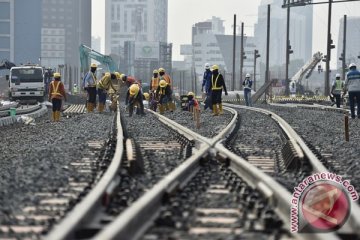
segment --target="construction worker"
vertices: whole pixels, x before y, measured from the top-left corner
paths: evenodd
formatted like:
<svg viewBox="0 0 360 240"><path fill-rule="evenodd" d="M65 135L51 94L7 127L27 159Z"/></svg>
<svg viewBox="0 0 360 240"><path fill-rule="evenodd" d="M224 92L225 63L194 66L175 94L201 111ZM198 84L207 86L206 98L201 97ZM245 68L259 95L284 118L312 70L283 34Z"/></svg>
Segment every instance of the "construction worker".
<svg viewBox="0 0 360 240"><path fill-rule="evenodd" d="M78 88L76 82L73 86L73 95L77 95L78 93Z"/></svg>
<svg viewBox="0 0 360 240"><path fill-rule="evenodd" d="M167 74L166 73L164 68L159 68L158 72L159 72L160 77L159 78L160 82L161 80L165 80L167 84L167 86L169 86L172 92L172 81L171 77ZM175 109L175 104L172 100L171 97L168 103L168 108L171 110L169 111L174 111Z"/></svg>
<svg viewBox="0 0 360 240"><path fill-rule="evenodd" d="M166 73L164 68L159 68L158 72L159 72L160 77L159 78L160 80L164 80L166 81L168 86L171 88L172 88L172 81L171 77L167 74Z"/></svg>
<svg viewBox="0 0 360 240"><path fill-rule="evenodd" d="M87 104L87 111L92 113L96 105L96 95L97 91L96 88L97 84L97 80L95 72L96 72L97 66L95 63L92 63L90 67L90 71L85 75L84 80L84 88L87 92L88 93Z"/></svg>
<svg viewBox="0 0 360 240"><path fill-rule="evenodd" d="M153 91L150 91L149 100L150 98L149 103L149 108L154 111L156 112L157 108L157 107L159 103L156 92L157 90Z"/></svg>
<svg viewBox="0 0 360 240"><path fill-rule="evenodd" d="M210 65L211 64L207 63L205 65L205 71L203 75L203 79L201 91L205 94L205 98L204 103L205 103L204 110L205 110L208 108L212 109L211 100L211 89L210 87L211 83L211 79L212 73L210 69Z"/></svg>
<svg viewBox="0 0 360 240"><path fill-rule="evenodd" d="M144 110L143 99L143 95L140 87L138 84L134 83L128 89L126 96L126 102L125 100L126 107L129 111L129 117L131 117L133 113L134 109L134 108L137 104L140 108L138 112L139 114L144 115L145 115Z"/></svg>
<svg viewBox="0 0 360 240"><path fill-rule="evenodd" d="M100 80L97 84L97 89L99 101L98 108L98 112L100 112L100 113L104 111L106 102L107 95L107 91L108 91L111 89L115 91L116 93L116 90L112 83L112 79L116 79L116 75L109 72L106 72L105 74Z"/></svg>
<svg viewBox="0 0 360 240"><path fill-rule="evenodd" d="M156 69L154 70L153 71L153 76L150 82L150 91L156 92L155 91L157 90L159 83L159 77L158 70Z"/></svg>
<svg viewBox="0 0 360 240"><path fill-rule="evenodd" d="M252 107L252 103L251 94L252 85L253 81L250 79L250 75L248 72L245 77L245 79L242 84L244 87L244 95L246 106L248 106Z"/></svg>
<svg viewBox="0 0 360 240"><path fill-rule="evenodd" d="M192 112L194 108L195 109L196 109L200 111L200 107L198 102L195 98L195 94L192 92L190 92L187 94L188 98L188 107L187 105L188 111Z"/></svg>
<svg viewBox="0 0 360 240"><path fill-rule="evenodd" d="M336 104L337 108L340 108L341 98L341 94L344 87L344 82L345 81L341 80L341 76L338 72L336 75L336 79L335 80L332 84L331 94L332 94L335 99Z"/></svg>
<svg viewBox="0 0 360 240"><path fill-rule="evenodd" d="M61 81L61 77L60 73L54 73L53 75L54 79L49 85L49 99L52 103L52 120L55 121L59 121L60 119L60 112L62 104L62 100L63 98L66 102L66 95L64 85Z"/></svg>
<svg viewBox="0 0 360 240"><path fill-rule="evenodd" d="M219 69L218 65L213 65L212 68L212 72L211 83L210 88L212 92L212 99L213 115L216 116L223 113L222 102L222 91L224 88L225 94L226 95L228 95L226 88L225 81L222 75L222 74L219 73Z"/></svg>
<svg viewBox="0 0 360 240"><path fill-rule="evenodd" d="M165 110L168 110L173 111L173 110L169 104L172 100L172 91L169 84L164 80L160 80L158 88L156 92L160 103L159 110L160 114L163 114Z"/></svg>
<svg viewBox="0 0 360 240"><path fill-rule="evenodd" d="M130 87L132 84L136 84L135 83L139 85L141 89L141 84L139 80L138 81L135 77L124 75L126 74L121 74L120 78L124 84L125 83L128 86L126 87Z"/></svg>
<svg viewBox="0 0 360 240"><path fill-rule="evenodd" d="M360 71L358 71L355 63L351 63L349 66L349 70L347 74L345 83L344 92L344 96L348 91L349 93L349 101L351 116L352 119L355 119L355 102L356 100L357 108L357 116L360 120Z"/></svg>

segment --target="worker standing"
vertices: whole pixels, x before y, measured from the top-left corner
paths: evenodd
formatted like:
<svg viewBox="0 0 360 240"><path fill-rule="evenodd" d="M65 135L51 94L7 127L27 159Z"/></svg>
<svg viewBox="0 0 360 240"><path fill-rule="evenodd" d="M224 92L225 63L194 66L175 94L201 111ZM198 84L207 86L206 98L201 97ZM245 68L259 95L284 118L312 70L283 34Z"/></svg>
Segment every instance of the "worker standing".
<svg viewBox="0 0 360 240"><path fill-rule="evenodd" d="M150 82L150 91L155 92L157 90L159 83L159 76L158 71L156 68L154 71L153 69L153 74L152 78Z"/></svg>
<svg viewBox="0 0 360 240"><path fill-rule="evenodd" d="M251 93L253 81L250 79L250 75L248 72L245 77L245 79L242 84L244 87L244 95L246 106L248 106L252 107L252 104Z"/></svg>
<svg viewBox="0 0 360 240"><path fill-rule="evenodd" d="M204 104L205 102L204 110L206 110L208 108L212 109L211 102L211 89L210 87L211 83L211 79L212 73L210 69L210 65L211 64L207 63L205 65L205 71L203 75L203 78L202 87L201 91L205 93L205 99Z"/></svg>
<svg viewBox="0 0 360 240"><path fill-rule="evenodd" d="M100 112L100 113L104 111L106 102L107 95L107 91L111 90L110 89L110 88L116 92L116 90L112 83L112 79L116 79L116 75L109 72L106 72L105 74L100 80L97 84L98 99L99 101L98 108L98 112Z"/></svg>
<svg viewBox="0 0 360 240"><path fill-rule="evenodd" d="M158 88L156 92L160 104L159 109L160 114L162 114L166 111L164 110L171 110L172 112L171 106L170 108L169 104L172 100L172 91L170 87L166 81L164 80L160 80Z"/></svg>
<svg viewBox="0 0 360 240"><path fill-rule="evenodd" d="M84 88L87 92L88 93L87 104L87 111L92 113L96 105L96 100L97 88L96 90L97 83L97 79L95 74L97 67L97 66L94 62L90 67L90 71L85 75L84 80Z"/></svg>
<svg viewBox="0 0 360 240"><path fill-rule="evenodd" d="M222 102L222 91L224 88L225 94L226 95L228 95L226 88L225 81L222 75L222 74L219 73L219 69L218 65L213 65L212 68L212 72L211 83L210 88L212 92L212 99L213 115L216 116L223 113Z"/></svg>
<svg viewBox="0 0 360 240"><path fill-rule="evenodd" d="M172 93L172 80L170 76L171 75L166 74L165 69L163 68L159 68L158 72L159 72L160 77L159 78L160 82L161 80L165 80L167 84L168 88L169 87ZM169 111L174 111L175 109L175 103L173 102L171 96L170 99L167 105L167 107L171 110Z"/></svg>
<svg viewBox="0 0 360 240"><path fill-rule="evenodd" d="M352 62L349 66L349 72L347 73L344 90L344 96L348 90L349 94L349 101L351 114L351 118L355 120L355 102L356 100L357 108L357 116L360 120L360 73L357 69L356 65Z"/></svg>
<svg viewBox="0 0 360 240"><path fill-rule="evenodd" d="M78 93L78 88L76 82L73 86L73 95L77 95Z"/></svg>
<svg viewBox="0 0 360 240"><path fill-rule="evenodd" d="M342 79L341 81L341 75L338 73L337 72L335 81L332 83L332 87L331 92L335 99L337 108L340 108L341 98L341 93L344 87L344 83Z"/></svg>
<svg viewBox="0 0 360 240"><path fill-rule="evenodd" d="M133 114L134 108L137 104L140 107L139 112L141 115L145 115L144 110L143 99L143 95L140 87L138 84L134 83L128 89L125 102L126 106L129 111L129 116L130 118Z"/></svg>
<svg viewBox="0 0 360 240"><path fill-rule="evenodd" d="M61 77L60 73L54 73L53 75L54 79L49 85L49 99L52 103L52 120L55 121L59 121L60 119L60 112L62 104L63 97L66 102L66 95L64 85L61 81Z"/></svg>

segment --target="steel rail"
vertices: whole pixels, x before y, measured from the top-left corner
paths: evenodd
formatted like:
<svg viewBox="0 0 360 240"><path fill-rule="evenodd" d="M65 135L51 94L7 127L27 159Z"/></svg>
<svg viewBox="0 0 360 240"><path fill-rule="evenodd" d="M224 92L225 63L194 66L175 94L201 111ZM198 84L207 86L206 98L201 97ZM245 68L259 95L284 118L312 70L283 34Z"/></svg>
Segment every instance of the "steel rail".
<svg viewBox="0 0 360 240"><path fill-rule="evenodd" d="M115 178L121 165L122 156L124 152L123 141L123 130L121 125L120 116L120 110L118 106L116 117L117 137L117 142L115 151L114 156L108 168L94 188L88 193L80 203L76 205L72 211L68 213L68 216L62 220L59 224L55 225L53 229L45 238L50 240L71 239L73 238L73 235L77 229L86 224L86 222L101 204L101 199L107 188L112 182Z"/></svg>
<svg viewBox="0 0 360 240"><path fill-rule="evenodd" d="M18 115L30 113L35 111L41 109L41 104L37 103L39 104L27 106L28 107L24 108L25 106L23 105L19 105L21 106L16 107L16 115ZM0 113L0 117L5 117L10 115L9 112L10 108L6 109L8 110L1 110Z"/></svg>
<svg viewBox="0 0 360 240"><path fill-rule="evenodd" d="M229 107L254 111L262 113L267 115L277 122L288 135L290 137L296 142L296 146L300 147L301 150L307 158L313 169L313 172L319 172L317 173L323 172L325 173L330 172L320 161L317 157L312 151L306 144L302 138L292 128L286 121L279 116L270 111L263 109L238 105L228 104L223 104ZM353 230L356 234L360 236L360 206L355 203L351 201L351 210L348 222Z"/></svg>
<svg viewBox="0 0 360 240"><path fill-rule="evenodd" d="M94 237L94 239L138 239L149 227L152 221L158 216L163 197L166 197L166 194L171 192L186 185L198 171L200 167L200 160L208 155L210 150L213 148L216 142L225 137L233 131L238 117L237 111L229 108L223 108L234 115L232 120L224 130L219 133L215 138L211 139L204 137L173 121L153 111L148 111L157 116L159 120L182 135L184 135L188 138L198 142L198 148L193 155L175 169L156 184L152 189L147 192L130 207L128 208L113 221Z"/></svg>
<svg viewBox="0 0 360 240"><path fill-rule="evenodd" d="M289 218L291 206L291 194L281 185L275 180L265 173L245 160L229 150L225 148L221 141L215 145L215 149L224 156L226 156L230 161L230 168L242 178L251 186L259 190L268 199L269 203L273 206L275 211L279 216L282 220L287 229L290 229L290 223ZM300 239L314 239L320 240L335 239L339 239L336 235L332 233L310 234L306 234L292 233L295 238Z"/></svg>

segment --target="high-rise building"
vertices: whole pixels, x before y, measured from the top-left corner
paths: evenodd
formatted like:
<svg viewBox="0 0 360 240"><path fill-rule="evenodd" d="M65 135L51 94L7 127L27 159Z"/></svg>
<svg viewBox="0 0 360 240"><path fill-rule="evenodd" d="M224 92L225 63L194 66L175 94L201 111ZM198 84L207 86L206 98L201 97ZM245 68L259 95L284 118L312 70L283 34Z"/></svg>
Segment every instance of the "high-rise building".
<svg viewBox="0 0 360 240"><path fill-rule="evenodd" d="M156 42L167 42L167 34L168 0L106 0L105 5L105 54L117 54L122 53L125 41Z"/></svg>
<svg viewBox="0 0 360 240"><path fill-rule="evenodd" d="M40 33L41 25L41 0L28 1L26 0L2 0L0 3L0 60L7 59L16 64L27 63L39 63L41 45L41 31Z"/></svg>
<svg viewBox="0 0 360 240"><path fill-rule="evenodd" d="M357 57L360 56L360 50L359 46L360 38L360 17L350 16L347 17L346 44L346 53L345 62L347 66L351 63L355 63L359 66L357 67L360 68L360 59ZM343 45L344 25L344 17L340 19L340 25L338 39L337 55L338 57L337 64L337 68L340 69L342 68L342 63L339 59L343 50Z"/></svg>
<svg viewBox="0 0 360 240"><path fill-rule="evenodd" d="M60 65L70 65L75 67L79 67L79 47L81 43L91 47L91 1L85 0L80 0L76 1L70 0L42 0L42 16L41 39L41 61L42 65L50 67L57 67Z"/></svg>
<svg viewBox="0 0 360 240"><path fill-rule="evenodd" d="M270 66L285 64L286 58L286 33L287 11L285 8L280 8L284 0L262 0L261 4L258 9L258 21L255 25L255 33L256 45L261 55L260 62L265 63L266 57L267 23L267 6L269 3L271 7L270 20L270 55L269 62ZM301 59L305 64L312 56L312 37L313 9L312 5L301 7L294 7L290 9L290 33L289 31L290 44L293 52L290 56L290 60Z"/></svg>
<svg viewBox="0 0 360 240"><path fill-rule="evenodd" d="M98 37L92 37L91 40L91 48L98 52L102 52L101 49L101 37L97 36Z"/></svg>

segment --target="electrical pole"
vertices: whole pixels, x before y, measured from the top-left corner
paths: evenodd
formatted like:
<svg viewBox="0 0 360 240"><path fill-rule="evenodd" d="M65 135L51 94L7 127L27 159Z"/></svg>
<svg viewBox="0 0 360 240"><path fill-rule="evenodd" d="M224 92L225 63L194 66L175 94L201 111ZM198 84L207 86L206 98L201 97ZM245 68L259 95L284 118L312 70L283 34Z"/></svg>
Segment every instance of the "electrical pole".
<svg viewBox="0 0 360 240"><path fill-rule="evenodd" d="M290 91L289 86L290 83L288 74L289 68L289 49L290 43L289 37L290 19L290 6L288 3L287 10L287 24L286 41L286 64L285 69L286 67L285 74L285 95L288 96L290 95Z"/></svg>
<svg viewBox="0 0 360 240"><path fill-rule="evenodd" d="M331 50L332 41L331 38L331 26L332 0L329 0L328 17L328 22L327 41L327 48L326 63L325 80L325 84L324 95L327 96L329 95L330 91L330 85L329 81L330 71Z"/></svg>
<svg viewBox="0 0 360 240"><path fill-rule="evenodd" d="M243 78L243 67L244 63L243 63L245 58L247 58L243 55L245 55L244 50L244 24L242 21L241 26L241 38L240 55L240 82L242 82ZM240 84L240 89L242 89L242 84Z"/></svg>
<svg viewBox="0 0 360 240"><path fill-rule="evenodd" d="M269 76L270 76L269 71L269 56L270 38L270 4L268 4L267 13L267 39L266 56L266 65L265 82L266 82L270 81ZM268 95L268 89L265 94L265 101L266 99L266 95Z"/></svg>
<svg viewBox="0 0 360 240"><path fill-rule="evenodd" d="M347 15L344 15L344 27L343 32L344 30L343 39L343 50L341 58L342 58L342 80L345 80L346 68L346 43L347 27Z"/></svg>
<svg viewBox="0 0 360 240"><path fill-rule="evenodd" d="M232 75L232 86L231 90L234 91L235 89L235 65L236 49L236 14L234 14L234 18L233 33L233 58Z"/></svg>
<svg viewBox="0 0 360 240"><path fill-rule="evenodd" d="M256 64L257 60L256 59L260 57L260 54L258 54L258 50L255 49L254 52L254 70L253 77L254 87L254 91L256 91Z"/></svg>

